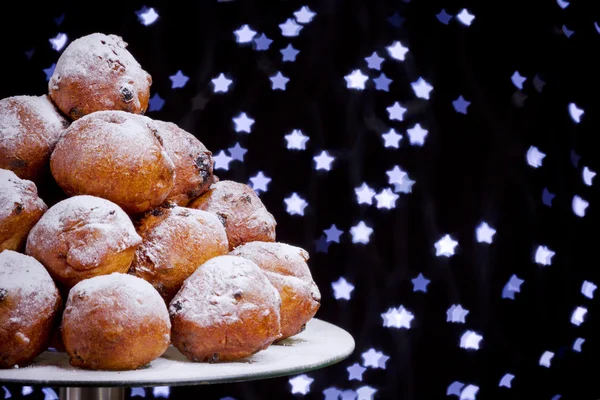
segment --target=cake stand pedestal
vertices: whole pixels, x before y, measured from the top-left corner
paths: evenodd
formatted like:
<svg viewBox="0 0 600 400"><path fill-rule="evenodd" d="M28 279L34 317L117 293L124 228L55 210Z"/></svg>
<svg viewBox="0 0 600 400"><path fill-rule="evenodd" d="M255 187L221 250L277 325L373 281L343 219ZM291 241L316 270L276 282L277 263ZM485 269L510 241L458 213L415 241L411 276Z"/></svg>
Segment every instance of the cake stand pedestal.
<svg viewBox="0 0 600 400"><path fill-rule="evenodd" d="M176 386L184 386L256 380L297 374L326 367L347 358L353 351L355 344L351 335L341 328L321 320L314 318L308 322L304 331L299 334L271 346L265 350L241 360L212 364L191 362L172 346L162 356L143 368L135 371L88 371L72 367L69 363L67 353L46 352L37 357L31 365L18 369L0 370L0 382L5 383L32 386L60 387L60 400L123 400L127 387Z"/></svg>

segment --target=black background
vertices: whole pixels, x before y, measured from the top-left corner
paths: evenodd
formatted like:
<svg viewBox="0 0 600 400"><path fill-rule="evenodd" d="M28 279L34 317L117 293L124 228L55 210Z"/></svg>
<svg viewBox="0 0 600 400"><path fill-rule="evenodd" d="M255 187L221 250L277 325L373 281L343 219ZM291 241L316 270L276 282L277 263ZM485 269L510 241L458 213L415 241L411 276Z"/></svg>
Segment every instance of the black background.
<svg viewBox="0 0 600 400"><path fill-rule="evenodd" d="M230 171L216 171L220 178L245 182L260 170L273 179L261 199L278 220L278 240L306 248L311 254L310 268L324 298L317 316L347 329L356 339L356 352L340 364L307 374L315 379L306 398L323 398L322 391L333 386L345 391L367 385L377 389L375 399L444 399L448 385L456 380L481 387L477 399L498 398L597 398L597 303L579 293L583 279L598 283L596 185L585 186L580 175L584 165L598 172L597 117L599 33L595 31L592 7L576 1L563 10L553 1L525 6L518 2L325 0L319 1L203 1L190 2L48 3L2 5L2 78L0 97L48 92L44 70L60 57L47 40L64 31L70 40L94 32L120 34L139 63L153 76L152 91L166 100L163 109L147 116L174 122L197 136L215 154L239 142L248 152L243 163L232 161ZM173 388L170 397L218 399L229 395L238 399L293 398L287 377L251 383ZM382 69L393 82L388 93L369 87L363 91L348 90L344 77L357 68L375 78L380 73L367 69L364 59L376 50L382 57L394 39L411 48L404 63L386 59ZM358 204L353 190L364 182L379 192L388 185L386 171L398 164L416 182L411 194L402 194L392 211ZM347 366L362 361L361 354L371 347L389 356L385 369L366 369L362 382L348 380ZM318 14L296 38L282 38L279 26L305 4ZM245 24L275 40L266 53L236 43L233 31ZM410 331L383 327L382 312L402 305L415 314ZM340 244L332 243L326 252L317 252L315 243L332 223L345 232ZM446 26L434 17L443 8L453 16L465 7L477 17L469 28L454 19ZM447 233L459 242L455 257L435 257L434 243ZM310 137L306 151L288 151L283 136L298 128ZM362 220L374 229L369 245L353 244L348 230ZM283 200L295 191L309 203L304 216L289 216ZM342 275L356 287L349 301L335 299L330 285ZM235 133L231 119L243 110L256 120L251 135ZM418 122L430 132L423 147L410 146L405 130ZM469 328L484 335L479 351L459 348L460 335ZM491 246L475 242L475 227L485 220L498 231ZM446 310L457 302L470 311L464 325L446 323ZM421 76L434 86L430 101L415 98L410 84ZM525 280L514 300L501 298L502 289L513 273ZM213 94L210 80L223 72L235 81L227 94ZM312 157L327 149L336 158L331 171L316 171ZM536 246L545 245L557 253L547 268L533 263ZM381 134L392 127L405 136L399 149L384 148ZM153 25L142 26L135 13L145 5L156 9L160 17ZM408 110L404 122L390 121L385 108L399 100ZM532 144L546 154L541 168L528 166L525 155ZM570 207L575 193L590 202L585 218L576 217ZM515 103L516 88L509 80L515 69L527 78L521 94L526 100ZM291 79L285 92L271 90L270 76L279 71ZM413 293L411 281L421 271L431 282L426 293ZM279 51L290 43L300 51L295 63L282 63ZM455 112L451 104L460 94L472 102L466 116ZM570 323L571 312L580 305L589 309L584 323L578 327ZM586 111L580 124L573 123L566 109L571 101ZM179 69L191 78L184 88L172 89L170 79ZM556 354L550 369L539 366L538 360L546 349ZM511 389L497 387L505 372L515 374ZM550 208L542 203L543 188L557 195ZM576 337L585 338L581 354L571 350ZM387 19L396 12L405 20L398 28ZM532 84L535 74L546 83L540 93ZM563 24L576 32L569 38L560 30ZM21 389L9 386L17 399ZM39 387L31 397L43 398ZM53 20L64 13L60 26ZM24 54L34 48L31 60ZM581 158L574 164L572 152Z"/></svg>

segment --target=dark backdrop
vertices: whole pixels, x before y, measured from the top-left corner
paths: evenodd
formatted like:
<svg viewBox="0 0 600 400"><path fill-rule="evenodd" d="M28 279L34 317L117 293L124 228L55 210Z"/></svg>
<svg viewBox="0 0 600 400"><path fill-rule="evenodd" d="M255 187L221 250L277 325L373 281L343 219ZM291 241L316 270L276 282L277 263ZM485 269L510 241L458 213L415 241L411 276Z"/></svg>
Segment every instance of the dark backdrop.
<svg viewBox="0 0 600 400"><path fill-rule="evenodd" d="M315 1L204 1L188 2L156 1L151 2L10 4L2 6L2 97L24 94L37 95L48 91L45 70L59 59L48 40L63 31L72 39L94 32L120 34L129 44L129 50L153 77L152 92L165 100L163 108L146 113L153 118L172 121L196 135L215 154L239 144L248 150L243 161L232 161L229 170L217 170L218 177L247 183L259 170L272 179L261 199L278 220L278 240L306 248L311 254L310 267L324 298L317 316L349 331L357 341L355 353L340 364L307 374L314 379L306 398L324 398L323 391L334 386L349 399L356 395L351 392L367 385L377 390L374 399L438 399L446 397L448 387L455 381L480 387L477 398L597 398L597 301L581 294L583 280L598 283L596 185L586 186L582 179L583 166L598 171L597 118L599 32L595 29L592 9L577 1L563 9L554 1L542 5L511 2L395 0L391 1L329 0ZM293 398L288 377L241 384L171 388L170 398L242 399ZM390 186L386 173L398 164L415 183L411 193L402 193L391 210L358 204L354 190L365 182L378 193ZM375 90L371 79L364 90L348 90L344 77L357 68L374 79L380 72L368 69L364 59L375 51L385 58L381 70L393 81L388 92ZM296 38L283 37L278 26L306 4L317 14ZM361 355L371 348L389 357L384 368L366 368L361 381L349 380L347 367L364 361ZM273 40L267 52L236 43L234 32L244 24ZM384 328L382 314L401 305L414 314L410 329ZM446 233L459 242L454 257L436 257L434 245ZM453 16L466 7L476 18L466 27L453 18L446 26L435 17L443 8ZM299 128L310 138L304 151L287 150L284 136ZM405 130L418 122L429 131L424 146L411 146ZM251 134L236 133L231 119L244 111L256 121ZM308 202L303 216L287 214L284 199L296 193ZM368 244L353 243L350 229L362 221L374 229ZM478 351L460 348L461 334L470 329L484 336ZM416 98L410 84L421 76L434 87L430 100ZM397 39L410 49L404 63L390 59L385 48ZM350 300L336 299L331 284L343 277L354 286ZM235 81L227 94L213 94L211 80L222 72ZM476 242L475 229L484 220L497 231L492 244ZM446 310L455 303L469 310L464 324L446 322ZM325 149L335 157L331 171L316 170L312 158ZM514 273L524 281L514 299L502 298L502 290ZM143 26L135 13L145 6L154 7L160 17L153 25ZM533 255L540 244L556 252L549 267L536 264ZM392 128L404 136L398 149L384 147L381 135ZM390 121L386 109L397 100L408 109L404 121ZM532 144L546 154L541 167L532 168L525 155ZM290 79L285 91L273 91L269 78L279 70ZM584 217L574 215L571 204L575 194L590 202ZM343 232L339 243L325 243L322 234L334 223ZM300 51L295 62L282 62L280 50L290 43ZM421 273L431 281L426 292L414 292L411 280ZM180 70L190 78L185 87L173 89L169 77ZM586 111L578 125L571 119L567 108L571 101ZM465 116L456 112L451 103L461 95L471 103ZM571 323L571 314L578 305L589 310L580 326ZM538 365L543 351L555 352L550 369ZM510 80L515 70L527 78L520 90ZM514 375L511 388L498 386L506 373ZM572 350L576 337L586 339L579 352ZM14 399L20 397L21 388L8 385ZM544 188L556 197L543 203ZM43 398L42 387L26 398Z"/></svg>

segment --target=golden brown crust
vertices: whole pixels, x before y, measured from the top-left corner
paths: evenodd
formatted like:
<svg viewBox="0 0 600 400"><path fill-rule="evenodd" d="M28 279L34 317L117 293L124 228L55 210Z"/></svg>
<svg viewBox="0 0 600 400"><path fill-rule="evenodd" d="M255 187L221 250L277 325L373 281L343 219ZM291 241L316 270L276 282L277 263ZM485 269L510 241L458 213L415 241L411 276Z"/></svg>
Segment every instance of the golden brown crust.
<svg viewBox="0 0 600 400"><path fill-rule="evenodd" d="M313 280L307 262L310 256L304 249L282 243L252 242L240 246L233 250L231 254L249 259L256 263L263 271L271 283L279 292L282 302L280 313L281 321L282 339L298 334L303 330L305 325L316 313L320 306L321 295Z"/></svg>
<svg viewBox="0 0 600 400"><path fill-rule="evenodd" d="M23 250L29 232L46 211L48 207L38 195L36 185L31 181L20 179L11 171L0 169L0 252L7 249L12 250L19 251Z"/></svg>
<svg viewBox="0 0 600 400"><path fill-rule="evenodd" d="M277 292L258 267L252 261L238 257L226 255L217 257L208 261L199 268L186 281L169 306L172 324L172 343L183 354L192 361L206 362L229 361L249 356L268 347L272 342L280 337L280 324L279 309L281 301Z"/></svg>
<svg viewBox="0 0 600 400"><path fill-rule="evenodd" d="M111 274L82 281L71 290L63 316L61 328L62 337L66 351L69 355L71 365L85 369L102 370L129 370L138 368L161 356L167 350L170 340L170 323L166 306L158 293L146 282L138 278L124 274ZM132 279L140 282L130 281Z"/></svg>
<svg viewBox="0 0 600 400"><path fill-rule="evenodd" d="M118 36L95 33L74 40L63 52L60 57L48 85L50 97L65 114L75 120L96 111L111 110L120 110L137 114L143 114L147 109L152 78L140 65L126 48L128 44Z"/></svg>
<svg viewBox="0 0 600 400"><path fill-rule="evenodd" d="M204 210L216 214L224 225L227 233L230 250L244 243L255 241L275 242L276 222L273 215L269 213L256 193L247 185L231 181L224 180L213 184L208 191L191 202L188 207Z"/></svg>
<svg viewBox="0 0 600 400"><path fill-rule="evenodd" d="M130 214L142 213L159 205L167 198L174 185L174 164L162 147L162 141L154 121L147 117L127 113L120 111L101 111L89 115L76 121L64 132L51 157L51 171L58 184L69 195L87 194L108 199L116 203Z"/></svg>
<svg viewBox="0 0 600 400"><path fill-rule="evenodd" d="M180 207L172 205L166 205L147 213L137 224L137 231L144 241L136 250L134 260L131 266L130 273L150 282L168 304L178 291L185 280L201 265L208 260L217 256L225 254L229 251L226 233L223 226L215 215L204 211Z"/></svg>
<svg viewBox="0 0 600 400"><path fill-rule="evenodd" d="M175 183L173 188L166 201L170 201L180 206L186 206L190 201L206 191L214 181L212 153L194 136L173 123L161 121L155 121L159 129L159 133L163 139L163 143L165 150L175 165Z"/></svg>
<svg viewBox="0 0 600 400"><path fill-rule="evenodd" d="M0 368L10 368L17 365L22 366L26 365L46 349L51 335L52 329L62 304L60 293L50 277L41 264L30 257L7 250L0 254ZM21 269L19 276L14 275L15 271L7 271L13 268ZM35 281L32 286L27 280Z"/></svg>
<svg viewBox="0 0 600 400"><path fill-rule="evenodd" d="M15 96L0 100L0 168L11 170L22 179L37 181L47 176L49 172L48 166L51 153L62 132L68 127L69 123L54 106L47 95L41 96Z"/></svg>
<svg viewBox="0 0 600 400"><path fill-rule="evenodd" d="M90 196L75 196L59 202L47 211L29 233L25 252L40 261L56 281L68 288L85 279L114 272L127 272L133 259L136 247L142 242L128 216L116 204L101 198Z"/></svg>

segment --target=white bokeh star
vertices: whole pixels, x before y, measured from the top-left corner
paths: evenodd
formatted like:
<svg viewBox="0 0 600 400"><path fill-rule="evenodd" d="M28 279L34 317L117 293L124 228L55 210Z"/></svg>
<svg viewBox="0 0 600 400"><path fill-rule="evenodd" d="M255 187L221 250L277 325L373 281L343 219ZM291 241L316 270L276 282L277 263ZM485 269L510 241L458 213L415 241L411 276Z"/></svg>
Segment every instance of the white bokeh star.
<svg viewBox="0 0 600 400"><path fill-rule="evenodd" d="M369 350L361 354L362 360L363 358L363 364L361 364L365 367L378 368L379 366L379 360L383 357L383 353L375 350L374 348L370 348Z"/></svg>
<svg viewBox="0 0 600 400"><path fill-rule="evenodd" d="M49 39L50 42L53 49L59 52L64 48L68 40L68 36L64 33L59 33L53 38Z"/></svg>
<svg viewBox="0 0 600 400"><path fill-rule="evenodd" d="M294 129L290 134L284 136L287 143L287 148L290 150L306 150L306 144L310 139L308 136L304 135L302 131L298 129Z"/></svg>
<svg viewBox="0 0 600 400"><path fill-rule="evenodd" d="M597 284L596 286L593 282L588 281L584 281L581 288L581 293L586 297L591 299L594 298L594 292L597 288Z"/></svg>
<svg viewBox="0 0 600 400"><path fill-rule="evenodd" d="M404 61L405 59L406 54L409 50L408 48L402 45L403 44L398 41L396 41L386 48L388 52L388 53L392 58L400 61Z"/></svg>
<svg viewBox="0 0 600 400"><path fill-rule="evenodd" d="M250 133L255 120L249 117L248 116L245 112L242 112L236 117L232 119L235 125L235 128L234 128L236 132L243 132Z"/></svg>
<svg viewBox="0 0 600 400"><path fill-rule="evenodd" d="M310 392L310 386L314 380L314 379L305 374L303 374L290 379L289 378L289 382L291 386L291 394L302 394L304 395Z"/></svg>
<svg viewBox="0 0 600 400"><path fill-rule="evenodd" d="M233 158L227 155L225 151L221 150L217 155L213 156L214 164L214 169L229 170L229 165L232 160L233 162Z"/></svg>
<svg viewBox="0 0 600 400"><path fill-rule="evenodd" d="M539 245L537 249L535 255L535 262L541 265L547 266L552 264L552 258L555 254L555 252L551 250L546 246Z"/></svg>
<svg viewBox="0 0 600 400"><path fill-rule="evenodd" d="M577 195L576 194L573 198L572 203L572 209L574 214L580 217L584 217L586 212L587 207L589 206L589 202Z"/></svg>
<svg viewBox="0 0 600 400"><path fill-rule="evenodd" d="M356 390L357 397L356 400L373 400L374 395L377 391L378 390L369 386L362 386Z"/></svg>
<svg viewBox="0 0 600 400"><path fill-rule="evenodd" d="M596 172L593 171L588 168L590 167L584 166L583 170L582 171L582 178L585 184L585 185L590 186L592 185L592 181L595 176L596 176Z"/></svg>
<svg viewBox="0 0 600 400"><path fill-rule="evenodd" d="M158 18L159 16L155 9L151 7L149 8L143 7L141 11L136 12L138 18L142 24L146 26L150 25L155 22Z"/></svg>
<svg viewBox="0 0 600 400"><path fill-rule="evenodd" d="M213 89L214 93L221 93L228 92L229 88L233 81L225 77L224 73L221 73L218 77L211 80L212 83L214 87Z"/></svg>
<svg viewBox="0 0 600 400"><path fill-rule="evenodd" d="M400 307L396 308L391 308L385 313L381 314L384 321L383 324L384 327L391 327L400 329L403 328L410 329L410 325L415 316L411 312L407 310L401 305Z"/></svg>
<svg viewBox="0 0 600 400"><path fill-rule="evenodd" d="M315 169L318 170L324 170L328 171L331 170L331 166L332 162L336 159L334 157L330 156L328 152L324 150L317 156L313 157L313 159L315 163Z"/></svg>
<svg viewBox="0 0 600 400"><path fill-rule="evenodd" d="M305 24L310 23L316 14L316 13L311 10L306 6L304 6L299 10L293 13L295 17L297 22L301 24Z"/></svg>
<svg viewBox="0 0 600 400"><path fill-rule="evenodd" d="M458 244L458 242L452 239L451 235L446 234L446 235L442 237L439 241L435 243L436 256L444 256L449 257L455 254L455 249Z"/></svg>
<svg viewBox="0 0 600 400"><path fill-rule="evenodd" d="M389 115L389 120L394 120L403 121L404 117L404 113L408 110L407 109L401 106L399 102L395 102L392 106L386 108L387 111Z"/></svg>
<svg viewBox="0 0 600 400"><path fill-rule="evenodd" d="M263 171L259 171L255 176L250 178L250 185L255 192L266 192L268 189L268 185L271 181L272 179L264 175Z"/></svg>
<svg viewBox="0 0 600 400"><path fill-rule="evenodd" d="M284 199L286 206L286 211L291 215L299 215L304 216L304 210L308 204L308 203L295 192L289 197Z"/></svg>
<svg viewBox="0 0 600 400"><path fill-rule="evenodd" d="M381 209L383 208L387 209L391 209L395 208L397 199L399 198L399 195L395 194L391 189L387 188L381 191L380 193L375 196L377 203L377 208Z"/></svg>
<svg viewBox="0 0 600 400"><path fill-rule="evenodd" d="M357 197L357 200L358 204L364 204L371 205L373 201L373 197L375 196L376 192L365 183L363 181L363 184L359 187L355 188L355 193Z"/></svg>
<svg viewBox="0 0 600 400"><path fill-rule="evenodd" d="M462 9L456 16L461 23L466 26L470 26L472 22L475 18L476 17L472 14L466 9Z"/></svg>
<svg viewBox="0 0 600 400"><path fill-rule="evenodd" d="M381 135L384 140L384 147L389 148L398 148L400 147L399 143L403 136L395 131L396 130L392 128L387 132Z"/></svg>
<svg viewBox="0 0 600 400"><path fill-rule="evenodd" d="M461 336L460 343L460 347L467 349L475 349L475 350L479 349L479 346L480 342L483 338L482 336L473 331L469 330L468 330Z"/></svg>
<svg viewBox="0 0 600 400"><path fill-rule="evenodd" d="M364 75L358 68L350 74L344 77L347 83L347 88L353 89L357 89L361 90L365 89L365 84L368 79L368 76Z"/></svg>
<svg viewBox="0 0 600 400"><path fill-rule="evenodd" d="M409 129L407 129L407 133L409 137L410 145L422 146L424 145L428 131L422 127L418 122L416 125Z"/></svg>
<svg viewBox="0 0 600 400"><path fill-rule="evenodd" d="M460 394L459 400L476 400L476 396L479 390L479 387L475 385L471 384L469 384L463 388Z"/></svg>
<svg viewBox="0 0 600 400"><path fill-rule="evenodd" d="M533 146L531 146L528 150L526 156L528 164L534 168L538 168L538 167L542 166L542 161L546 155L540 151L537 147Z"/></svg>
<svg viewBox="0 0 600 400"><path fill-rule="evenodd" d="M386 171L386 173L388 177L388 183L391 185L397 184L401 184L406 177L407 177L407 173L401 169L398 165L396 165L390 170Z"/></svg>
<svg viewBox="0 0 600 400"><path fill-rule="evenodd" d="M429 100L430 98L430 92L433 90L433 86L426 81L421 77L416 81L411 83L412 88L415 94L418 98L426 99Z"/></svg>
<svg viewBox="0 0 600 400"><path fill-rule="evenodd" d="M360 243L365 244L369 243L370 236L373 232L373 229L365 224L362 220L355 226L351 227L350 232L352 236L352 243Z"/></svg>
<svg viewBox="0 0 600 400"><path fill-rule="evenodd" d="M303 27L303 26L298 24L294 19L290 18L288 19L287 19L285 23L278 25L281 30L283 36L288 37L293 37L298 36Z"/></svg>
<svg viewBox="0 0 600 400"><path fill-rule="evenodd" d="M465 318L469 311L465 309L459 304L455 305L452 305L447 311L447 322L454 323L465 323Z"/></svg>
<svg viewBox="0 0 600 400"><path fill-rule="evenodd" d="M255 34L256 36L256 31L254 31L246 24L234 32L234 33L236 37L236 41L239 43L251 43L254 38Z"/></svg>
<svg viewBox="0 0 600 400"><path fill-rule="evenodd" d="M165 398L169 398L170 394L170 387L168 386L158 386L153 388L152 390L154 398L158 398L160 397Z"/></svg>
<svg viewBox="0 0 600 400"><path fill-rule="evenodd" d="M551 366L551 362L554 356L554 353L549 351L545 351L540 358L539 363L540 366L543 366L548 368Z"/></svg>
<svg viewBox="0 0 600 400"><path fill-rule="evenodd" d="M341 277L336 281L331 284L334 294L335 299L340 300L340 299L349 300L351 299L351 294L355 287L350 283L343 277Z"/></svg>
<svg viewBox="0 0 600 400"><path fill-rule="evenodd" d="M493 236L495 235L496 231L496 230L489 226L486 222L482 222L477 228L476 230L476 234L477 242L482 243L486 243L491 244L493 240Z"/></svg>

